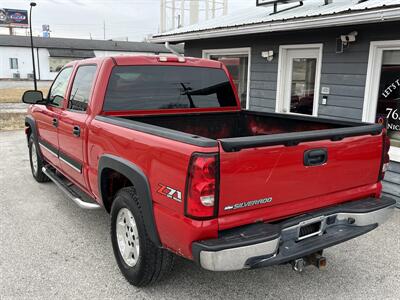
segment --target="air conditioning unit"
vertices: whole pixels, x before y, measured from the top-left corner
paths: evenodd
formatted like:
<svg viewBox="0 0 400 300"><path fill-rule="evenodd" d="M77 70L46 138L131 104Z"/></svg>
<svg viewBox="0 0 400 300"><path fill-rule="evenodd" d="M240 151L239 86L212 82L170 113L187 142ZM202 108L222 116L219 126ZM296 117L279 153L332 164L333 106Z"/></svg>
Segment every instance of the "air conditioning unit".
<svg viewBox="0 0 400 300"><path fill-rule="evenodd" d="M13 79L20 79L20 73L13 73Z"/></svg>
<svg viewBox="0 0 400 300"><path fill-rule="evenodd" d="M32 79L33 81L34 77L32 73L28 73L27 76L28 79Z"/></svg>

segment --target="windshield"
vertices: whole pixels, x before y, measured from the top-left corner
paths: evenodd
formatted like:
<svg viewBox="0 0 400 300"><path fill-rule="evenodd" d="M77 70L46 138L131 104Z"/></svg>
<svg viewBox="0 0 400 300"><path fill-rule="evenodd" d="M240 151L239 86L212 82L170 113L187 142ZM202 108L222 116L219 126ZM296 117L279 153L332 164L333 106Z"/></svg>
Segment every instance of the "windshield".
<svg viewBox="0 0 400 300"><path fill-rule="evenodd" d="M234 93L229 80L223 69L195 67L175 66L118 66L113 69L108 85L103 109L105 111L143 110L166 109L233 107L237 105Z"/></svg>

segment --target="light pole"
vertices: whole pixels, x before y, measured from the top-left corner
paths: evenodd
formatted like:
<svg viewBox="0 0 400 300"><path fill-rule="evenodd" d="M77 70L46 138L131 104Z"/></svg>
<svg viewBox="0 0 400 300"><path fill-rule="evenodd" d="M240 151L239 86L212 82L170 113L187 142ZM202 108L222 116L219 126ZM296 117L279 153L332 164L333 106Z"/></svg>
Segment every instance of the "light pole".
<svg viewBox="0 0 400 300"><path fill-rule="evenodd" d="M33 39L32 26L32 8L37 5L36 4L35 2L31 2L30 5L30 13L29 17L30 31L31 51L32 56L33 72L34 88L35 92L37 90L36 71L34 53Z"/></svg>

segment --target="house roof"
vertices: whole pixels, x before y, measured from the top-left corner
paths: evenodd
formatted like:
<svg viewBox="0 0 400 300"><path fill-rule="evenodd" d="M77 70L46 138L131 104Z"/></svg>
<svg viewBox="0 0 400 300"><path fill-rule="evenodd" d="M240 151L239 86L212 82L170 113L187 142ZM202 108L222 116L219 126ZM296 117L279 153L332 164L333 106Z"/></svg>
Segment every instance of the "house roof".
<svg viewBox="0 0 400 300"><path fill-rule="evenodd" d="M58 49L92 50L115 51L140 52L161 53L169 53L170 51L165 48L164 45L154 44L146 42L111 41L82 39L60 38L52 38L34 37L34 46L39 48ZM30 47L30 38L27 36L20 36L0 35L0 46ZM183 53L183 47L178 45L173 46L178 52Z"/></svg>
<svg viewBox="0 0 400 300"><path fill-rule="evenodd" d="M332 3L325 5L323 0L304 0L303 5L284 11L273 14L273 6L255 6L247 9L241 10L229 15L202 22L201 23L154 35L151 41L156 42L180 42L188 40L258 33L280 31L285 31L358 24L373 23L400 20L400 0L370 0L362 2L358 0L333 0ZM296 3L289 4L278 4L280 10L296 5Z"/></svg>

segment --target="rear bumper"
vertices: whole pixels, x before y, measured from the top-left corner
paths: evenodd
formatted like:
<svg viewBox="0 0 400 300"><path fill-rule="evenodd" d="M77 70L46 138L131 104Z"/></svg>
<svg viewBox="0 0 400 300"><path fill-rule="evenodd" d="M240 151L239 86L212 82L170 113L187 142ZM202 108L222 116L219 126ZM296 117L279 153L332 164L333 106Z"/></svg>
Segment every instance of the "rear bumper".
<svg viewBox="0 0 400 300"><path fill-rule="evenodd" d="M222 232L218 239L199 241L193 243L192 248L194 259L205 269L213 271L230 271L248 268L255 268L284 263L306 256L332 246L346 241L371 231L386 221L393 213L396 201L386 197L380 199L370 198L349 202L292 218L274 224L260 223Z"/></svg>

